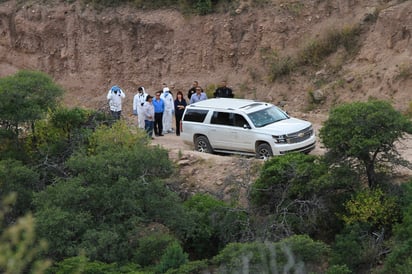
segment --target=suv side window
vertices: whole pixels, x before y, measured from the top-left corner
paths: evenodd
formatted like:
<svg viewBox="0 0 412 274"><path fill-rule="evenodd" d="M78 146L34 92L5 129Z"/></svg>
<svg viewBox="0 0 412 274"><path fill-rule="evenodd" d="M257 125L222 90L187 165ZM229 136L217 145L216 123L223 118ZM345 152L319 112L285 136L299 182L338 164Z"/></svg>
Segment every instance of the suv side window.
<svg viewBox="0 0 412 274"><path fill-rule="evenodd" d="M222 112L218 112L214 111L212 116L211 119L211 124L216 124L225 125L229 126L242 127L242 129L245 124L249 125L245 118L241 115L232 113Z"/></svg>
<svg viewBox="0 0 412 274"><path fill-rule="evenodd" d="M187 109L187 110L183 118L184 121L195 122L203 123L208 112L208 110L194 109Z"/></svg>
<svg viewBox="0 0 412 274"><path fill-rule="evenodd" d="M238 127L242 127L243 128L245 124L249 127L249 123L247 121L243 116L239 114L235 114L234 119L234 126Z"/></svg>
<svg viewBox="0 0 412 274"><path fill-rule="evenodd" d="M234 122L234 118L232 113L223 112L219 112L215 111L212 116L211 119L211 124L215 124L224 125L233 126Z"/></svg>

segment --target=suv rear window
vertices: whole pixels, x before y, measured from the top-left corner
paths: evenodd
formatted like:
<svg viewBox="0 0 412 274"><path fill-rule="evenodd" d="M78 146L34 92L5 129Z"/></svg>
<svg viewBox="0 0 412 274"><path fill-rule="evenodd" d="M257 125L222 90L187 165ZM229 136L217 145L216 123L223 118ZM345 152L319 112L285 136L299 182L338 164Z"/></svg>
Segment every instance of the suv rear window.
<svg viewBox="0 0 412 274"><path fill-rule="evenodd" d="M208 110L191 109L187 109L185 114L183 118L184 121L197 122L198 122L202 123L205 119L206 116L208 112Z"/></svg>

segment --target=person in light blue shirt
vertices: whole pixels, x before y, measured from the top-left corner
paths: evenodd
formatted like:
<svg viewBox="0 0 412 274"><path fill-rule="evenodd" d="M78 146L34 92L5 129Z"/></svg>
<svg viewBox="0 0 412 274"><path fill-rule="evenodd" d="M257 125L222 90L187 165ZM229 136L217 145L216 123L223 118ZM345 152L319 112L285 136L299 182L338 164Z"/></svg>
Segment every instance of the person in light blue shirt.
<svg viewBox="0 0 412 274"><path fill-rule="evenodd" d="M201 101L209 99L204 91L203 93L201 87L197 86L199 87L196 87L196 93L191 96L190 100L190 104L192 104Z"/></svg>
<svg viewBox="0 0 412 274"><path fill-rule="evenodd" d="M159 91L155 93L155 98L152 103L154 107L154 113L155 111L154 118L155 116L154 123L154 128L155 136L163 136L163 115L165 108L165 104L163 100L163 99L160 98L161 92Z"/></svg>

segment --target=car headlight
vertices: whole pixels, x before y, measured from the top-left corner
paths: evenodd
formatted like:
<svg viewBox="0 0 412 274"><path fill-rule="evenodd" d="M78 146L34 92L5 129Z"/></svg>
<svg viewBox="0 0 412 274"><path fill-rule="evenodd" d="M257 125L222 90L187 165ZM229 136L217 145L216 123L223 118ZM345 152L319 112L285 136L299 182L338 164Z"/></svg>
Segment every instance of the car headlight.
<svg viewBox="0 0 412 274"><path fill-rule="evenodd" d="M287 143L287 139L286 135L272 135L273 139L274 137L275 143Z"/></svg>

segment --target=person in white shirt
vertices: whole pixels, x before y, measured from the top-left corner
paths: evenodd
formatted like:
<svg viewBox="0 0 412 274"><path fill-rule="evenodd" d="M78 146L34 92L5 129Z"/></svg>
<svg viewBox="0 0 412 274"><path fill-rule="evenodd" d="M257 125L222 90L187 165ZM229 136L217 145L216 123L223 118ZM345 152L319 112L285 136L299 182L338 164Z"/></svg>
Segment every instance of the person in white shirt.
<svg viewBox="0 0 412 274"><path fill-rule="evenodd" d="M150 139L155 139L153 138L154 120L155 119L154 116L155 116L154 107L152 101L153 97L151 95L147 95L146 97L146 101L143 106L142 111L142 115L144 119L145 125L145 127L144 127Z"/></svg>
<svg viewBox="0 0 412 274"><path fill-rule="evenodd" d="M143 113L143 106L146 101L147 95L148 95L145 90L144 87L139 87L138 89L138 93L134 96L133 103L133 114L136 115L137 115L138 121L138 127L142 129L146 128L145 127L145 121Z"/></svg>
<svg viewBox="0 0 412 274"><path fill-rule="evenodd" d="M174 132L172 126L173 122L174 104L174 100L172 95L168 87L164 87L163 89L163 93L161 95L161 99L163 99L164 103L163 124L163 128L165 133L170 133Z"/></svg>
<svg viewBox="0 0 412 274"><path fill-rule="evenodd" d="M125 97L125 93L123 92L121 88L116 85L109 90L107 96L107 100L108 100L111 113L114 119L119 120L121 116L122 106L122 101Z"/></svg>

